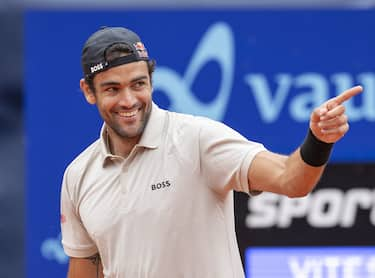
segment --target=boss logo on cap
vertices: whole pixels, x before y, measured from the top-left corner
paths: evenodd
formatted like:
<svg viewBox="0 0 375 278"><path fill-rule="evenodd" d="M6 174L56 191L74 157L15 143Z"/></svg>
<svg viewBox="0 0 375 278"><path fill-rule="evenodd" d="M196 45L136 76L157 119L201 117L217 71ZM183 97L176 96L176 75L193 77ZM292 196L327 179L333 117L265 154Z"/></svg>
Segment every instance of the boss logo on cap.
<svg viewBox="0 0 375 278"><path fill-rule="evenodd" d="M96 65L91 67L90 69L92 74L93 73L94 73L98 71L103 69L104 68L103 63L100 63Z"/></svg>
<svg viewBox="0 0 375 278"><path fill-rule="evenodd" d="M148 54L146 49L143 43L142 42L138 42L134 44L133 45L137 51L139 56L140 57L144 58L148 58Z"/></svg>

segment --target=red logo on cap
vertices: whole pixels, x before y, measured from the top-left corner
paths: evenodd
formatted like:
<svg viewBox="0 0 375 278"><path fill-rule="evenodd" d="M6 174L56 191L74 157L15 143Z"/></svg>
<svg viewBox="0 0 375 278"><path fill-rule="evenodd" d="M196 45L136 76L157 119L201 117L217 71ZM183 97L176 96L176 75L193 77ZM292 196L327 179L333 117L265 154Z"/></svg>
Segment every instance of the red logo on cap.
<svg viewBox="0 0 375 278"><path fill-rule="evenodd" d="M143 43L142 42L138 42L134 44L134 46L138 53L140 57L144 58L148 58L148 54L146 49Z"/></svg>

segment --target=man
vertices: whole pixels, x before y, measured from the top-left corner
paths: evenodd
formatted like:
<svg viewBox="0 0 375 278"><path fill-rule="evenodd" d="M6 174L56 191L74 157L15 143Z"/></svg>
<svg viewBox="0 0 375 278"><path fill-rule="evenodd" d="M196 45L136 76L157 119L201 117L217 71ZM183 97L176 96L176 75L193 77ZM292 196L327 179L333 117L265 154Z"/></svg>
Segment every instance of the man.
<svg viewBox="0 0 375 278"><path fill-rule="evenodd" d="M104 121L100 138L79 155L67 168L64 177L61 196L62 228L62 242L65 251L70 257L68 278L102 277L133 278L175 278L180 277L213 278L236 278L244 276L235 234L233 204L233 190L254 194L266 191L293 197L305 196L311 191L321 176L334 143L344 136L349 128L343 102L362 91L360 86L354 87L327 101L312 112L307 137L301 146L289 156L279 155L266 150L262 144L250 141L223 124L209 119L165 111L152 102L152 75L154 65L138 35L128 29L117 27L99 29L85 43L82 54L82 64L84 77L80 82L80 86L88 103L95 105Z"/></svg>

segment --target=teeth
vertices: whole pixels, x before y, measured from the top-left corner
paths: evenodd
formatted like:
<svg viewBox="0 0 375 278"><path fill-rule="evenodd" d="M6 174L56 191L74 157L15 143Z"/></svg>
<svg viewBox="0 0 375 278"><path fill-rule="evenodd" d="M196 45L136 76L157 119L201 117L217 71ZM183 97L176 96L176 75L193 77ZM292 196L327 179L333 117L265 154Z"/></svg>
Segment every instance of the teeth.
<svg viewBox="0 0 375 278"><path fill-rule="evenodd" d="M131 117L136 115L137 111L135 110L136 111L128 112L118 112L118 114L122 117Z"/></svg>

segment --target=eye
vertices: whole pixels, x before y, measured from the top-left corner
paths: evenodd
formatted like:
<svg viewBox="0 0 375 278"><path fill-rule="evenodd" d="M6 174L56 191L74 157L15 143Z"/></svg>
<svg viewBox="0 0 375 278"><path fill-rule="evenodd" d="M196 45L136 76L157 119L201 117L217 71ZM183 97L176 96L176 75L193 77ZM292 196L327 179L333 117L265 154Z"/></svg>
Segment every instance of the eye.
<svg viewBox="0 0 375 278"><path fill-rule="evenodd" d="M113 94L117 93L119 90L117 87L106 87L104 91L108 93Z"/></svg>
<svg viewBox="0 0 375 278"><path fill-rule="evenodd" d="M136 89L141 89L146 86L147 83L145 81L141 80L140 80L136 82L135 82L132 87Z"/></svg>

